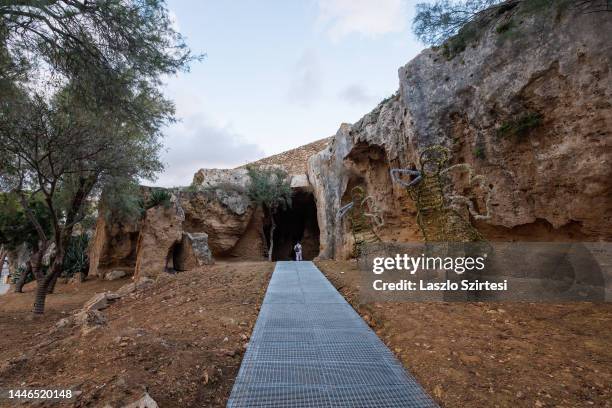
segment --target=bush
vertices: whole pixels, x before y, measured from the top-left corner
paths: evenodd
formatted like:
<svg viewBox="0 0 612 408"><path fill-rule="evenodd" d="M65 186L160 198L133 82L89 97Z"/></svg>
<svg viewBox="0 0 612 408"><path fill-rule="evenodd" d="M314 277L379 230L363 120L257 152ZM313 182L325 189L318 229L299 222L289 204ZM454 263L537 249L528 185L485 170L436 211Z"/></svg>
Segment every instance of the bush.
<svg viewBox="0 0 612 408"><path fill-rule="evenodd" d="M485 152L484 148L479 146L474 149L474 156L479 159L484 159L485 157Z"/></svg>
<svg viewBox="0 0 612 408"><path fill-rule="evenodd" d="M504 137L522 137L528 134L532 130L540 126L543 118L541 114L536 112L526 112L508 121L504 122L498 130L498 135Z"/></svg>
<svg viewBox="0 0 612 408"><path fill-rule="evenodd" d="M89 241L89 236L86 234L80 234L82 235L72 236L65 254L63 262L63 274L68 277L70 277L77 273L85 273L88 271L89 263L88 253Z"/></svg>
<svg viewBox="0 0 612 408"><path fill-rule="evenodd" d="M170 207L171 203L171 197L172 197L171 193L164 189L158 189L160 188L152 190L148 199L144 207L145 210L162 205L166 209Z"/></svg>

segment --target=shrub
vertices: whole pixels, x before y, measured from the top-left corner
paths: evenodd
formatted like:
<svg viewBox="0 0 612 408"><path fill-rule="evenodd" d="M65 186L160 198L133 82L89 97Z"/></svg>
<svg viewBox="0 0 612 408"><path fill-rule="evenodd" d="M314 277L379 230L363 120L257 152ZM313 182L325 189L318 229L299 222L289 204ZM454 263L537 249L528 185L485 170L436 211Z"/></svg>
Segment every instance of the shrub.
<svg viewBox="0 0 612 408"><path fill-rule="evenodd" d="M512 29L515 25L514 21L513 20L509 20L505 22L504 22L496 27L496 31L499 35L500 34L504 33Z"/></svg>
<svg viewBox="0 0 612 408"><path fill-rule="evenodd" d="M475 147L474 152L473 151L475 157L479 159L484 159L485 157L485 151L483 147L479 146L477 147Z"/></svg>
<svg viewBox="0 0 612 408"><path fill-rule="evenodd" d="M172 197L171 193L164 189L158 188L152 190L148 199L144 207L145 210L162 205L166 209L170 207L171 203L171 197Z"/></svg>
<svg viewBox="0 0 612 408"><path fill-rule="evenodd" d="M80 234L82 235L72 236L66 251L63 262L63 274L68 277L70 277L77 273L86 273L89 266L88 250L89 242L89 236L86 234Z"/></svg>
<svg viewBox="0 0 612 408"><path fill-rule="evenodd" d="M527 112L503 123L498 130L498 135L504 137L522 137L528 134L532 130L541 125L543 117L540 113L534 112Z"/></svg>

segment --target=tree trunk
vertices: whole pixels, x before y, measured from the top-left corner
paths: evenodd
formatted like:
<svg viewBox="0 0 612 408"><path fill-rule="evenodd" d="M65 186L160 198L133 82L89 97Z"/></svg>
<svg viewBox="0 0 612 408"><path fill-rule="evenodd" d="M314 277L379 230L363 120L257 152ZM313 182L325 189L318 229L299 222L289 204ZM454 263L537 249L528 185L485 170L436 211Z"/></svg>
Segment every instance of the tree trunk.
<svg viewBox="0 0 612 408"><path fill-rule="evenodd" d="M64 250L71 234L71 230L64 231L60 238L56 242L57 251L54 259L46 275L41 279L37 281L37 287L33 312L35 314L43 314L44 312L46 296L49 292L50 288L52 290L56 280L62 272L63 260L65 254Z"/></svg>
<svg viewBox="0 0 612 408"><path fill-rule="evenodd" d="M37 251L33 253L28 262L29 267L34 276L36 280L40 280L44 278L44 274L42 272L42 261L46 251L49 246L47 242L40 242L39 246Z"/></svg>
<svg viewBox="0 0 612 408"><path fill-rule="evenodd" d="M274 246L274 233L276 226L274 219L274 215L272 212L270 218L271 219L270 236L270 243L268 255L268 261L272 261L273 250Z"/></svg>
<svg viewBox="0 0 612 408"><path fill-rule="evenodd" d="M27 277L31 271L31 264L28 262L26 270L21 273L18 279L15 283L15 287L14 292L17 293L23 293L23 287L27 278Z"/></svg>
<svg viewBox="0 0 612 408"><path fill-rule="evenodd" d="M54 289L59 276L59 274L54 274L47 288L47 294L51 294L54 293Z"/></svg>
<svg viewBox="0 0 612 408"><path fill-rule="evenodd" d="M0 247L0 276L2 276L2 272L4 269L4 263L6 256L7 258L7 253L4 249L4 247Z"/></svg>
<svg viewBox="0 0 612 408"><path fill-rule="evenodd" d="M34 314L44 314L45 303L49 281L48 277L51 275L47 275L45 278L37 281L37 288L35 297L35 301L33 309Z"/></svg>
<svg viewBox="0 0 612 408"><path fill-rule="evenodd" d="M4 247L0 247L0 271L3 269L4 265L4 261L7 256L7 251L4 250Z"/></svg>

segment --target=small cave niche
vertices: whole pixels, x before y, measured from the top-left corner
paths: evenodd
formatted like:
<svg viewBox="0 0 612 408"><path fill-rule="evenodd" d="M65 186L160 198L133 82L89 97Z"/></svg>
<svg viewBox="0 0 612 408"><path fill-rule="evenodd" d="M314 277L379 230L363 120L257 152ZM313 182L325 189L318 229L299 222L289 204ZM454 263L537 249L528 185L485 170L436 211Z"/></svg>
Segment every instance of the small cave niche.
<svg viewBox="0 0 612 408"><path fill-rule="evenodd" d="M298 190L293 194L292 201L292 206L284 210L279 210L275 216L276 228L274 234L274 246L272 256L273 261L291 260L295 260L295 253L293 249L294 245L299 241L302 246L303 260L313 260L319 253L319 237L320 233L317 218L317 211L314 197L312 193L307 191ZM269 246L269 225L266 229L266 237Z"/></svg>
<svg viewBox="0 0 612 408"><path fill-rule="evenodd" d="M341 199L341 205L349 204L352 200L353 189L356 187L360 187L364 189L365 193L366 184L366 180L361 176L355 173L351 173L345 189Z"/></svg>
<svg viewBox="0 0 612 408"><path fill-rule="evenodd" d="M168 252L166 260L166 271L173 273L181 272L190 270L195 267L192 254L191 246L188 240L187 241L183 235L183 239L174 243Z"/></svg>

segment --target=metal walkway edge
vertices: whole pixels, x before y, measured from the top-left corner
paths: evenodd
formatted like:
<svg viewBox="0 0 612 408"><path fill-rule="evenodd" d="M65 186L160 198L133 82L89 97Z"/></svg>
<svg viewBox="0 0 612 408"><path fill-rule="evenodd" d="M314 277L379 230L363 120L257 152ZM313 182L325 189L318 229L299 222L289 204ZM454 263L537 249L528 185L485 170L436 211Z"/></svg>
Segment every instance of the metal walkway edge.
<svg viewBox="0 0 612 408"><path fill-rule="evenodd" d="M437 406L402 366L392 353L316 267L312 262L278 262L274 271L246 353L243 360L227 406L232 408L281 407L333 407L368 408L383 407L420 408Z"/></svg>

